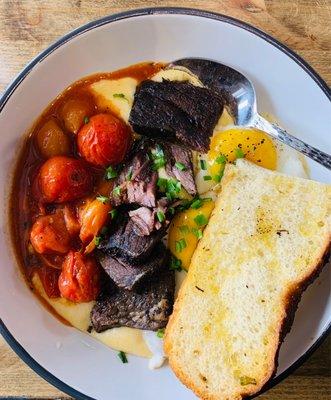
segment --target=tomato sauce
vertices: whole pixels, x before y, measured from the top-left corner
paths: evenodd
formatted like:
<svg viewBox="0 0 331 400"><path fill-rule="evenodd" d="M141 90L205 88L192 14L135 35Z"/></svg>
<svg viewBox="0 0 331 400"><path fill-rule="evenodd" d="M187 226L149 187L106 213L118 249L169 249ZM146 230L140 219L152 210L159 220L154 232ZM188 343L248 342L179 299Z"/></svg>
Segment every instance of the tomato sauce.
<svg viewBox="0 0 331 400"><path fill-rule="evenodd" d="M37 135L48 120L56 120L61 129L70 140L70 148L68 157L80 159L76 145L76 135L67 130L61 114L64 106L69 99L86 102L95 102L89 89L89 85L102 79L117 79L127 77L135 78L139 82L148 78L158 72L165 65L158 63L142 63L110 73L99 73L82 79L72 84L59 95L45 110L37 120L27 136L16 166L14 176L10 202L10 216L12 236L12 240L19 264L32 290L31 278L33 273L37 271L44 282L49 282L49 293L58 293L54 287L54 277L57 273L53 273L45 277L45 268L54 268L60 270L64 259L64 255L58 254L38 254L34 249L30 241L30 235L33 224L41 215L53 215L58 205L51 203L45 203L42 207L33 194L33 186L40 168L46 160L38 149ZM94 187L94 193L102 194L105 188L109 187L108 182L103 181L104 169L88 165L93 177ZM83 197L69 203L71 208L79 208L87 200ZM78 236L72 243L71 250L78 251L81 246ZM94 104L94 110L91 116L101 111ZM43 140L47 140L47 136Z"/></svg>

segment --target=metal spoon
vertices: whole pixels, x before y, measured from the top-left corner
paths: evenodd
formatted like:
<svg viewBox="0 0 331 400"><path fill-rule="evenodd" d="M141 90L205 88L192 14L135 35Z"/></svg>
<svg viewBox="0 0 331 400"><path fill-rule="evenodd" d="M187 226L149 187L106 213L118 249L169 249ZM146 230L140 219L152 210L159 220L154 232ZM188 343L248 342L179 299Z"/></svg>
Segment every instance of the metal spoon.
<svg viewBox="0 0 331 400"><path fill-rule="evenodd" d="M258 114L255 89L251 81L238 71L220 63L210 60L194 58L188 58L175 61L172 65L185 67L198 77L205 86L217 91L222 95L234 118L237 125L257 128L267 133L274 138L286 144L331 170L331 156L328 154L309 145L290 134L284 129L275 124L269 122Z"/></svg>

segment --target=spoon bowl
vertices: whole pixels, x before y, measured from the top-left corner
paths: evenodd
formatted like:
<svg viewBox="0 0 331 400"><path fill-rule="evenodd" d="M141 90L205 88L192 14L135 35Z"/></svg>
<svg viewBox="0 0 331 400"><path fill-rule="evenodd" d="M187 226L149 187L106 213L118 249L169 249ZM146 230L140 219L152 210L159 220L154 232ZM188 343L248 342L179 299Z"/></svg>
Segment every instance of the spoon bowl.
<svg viewBox="0 0 331 400"><path fill-rule="evenodd" d="M244 75L238 71L230 67L214 61L200 58L185 58L173 62L172 65L185 67L198 77L205 86L217 92L224 98L225 102L237 125L259 129L267 133L274 138L288 145L322 165L331 171L331 156L328 154L298 139L276 124L271 123L258 114L257 108L256 93L252 82Z"/></svg>

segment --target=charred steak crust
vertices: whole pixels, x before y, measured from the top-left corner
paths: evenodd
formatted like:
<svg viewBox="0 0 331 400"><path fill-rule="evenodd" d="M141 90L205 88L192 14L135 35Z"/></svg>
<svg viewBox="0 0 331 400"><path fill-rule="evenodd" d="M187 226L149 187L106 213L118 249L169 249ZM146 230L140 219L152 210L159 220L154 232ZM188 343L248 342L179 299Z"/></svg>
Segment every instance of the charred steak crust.
<svg viewBox="0 0 331 400"><path fill-rule="evenodd" d="M163 268L162 272L146 283L143 288L139 291L115 290L105 295L96 302L91 312L91 322L96 332L101 332L111 328L123 326L154 331L165 327L173 308L175 285L175 276L173 271Z"/></svg>
<svg viewBox="0 0 331 400"><path fill-rule="evenodd" d="M99 249L107 254L117 257L122 257L135 262L141 262L147 259L156 245L166 233L166 228L162 228L154 231L149 235L142 236L137 234L134 228L134 222L125 215L123 218L119 219L107 238L101 242Z"/></svg>
<svg viewBox="0 0 331 400"><path fill-rule="evenodd" d="M209 148L210 140L213 130L223 110L223 98L208 88L197 87L187 82L171 82L169 81L157 82L146 80L139 85L135 93L133 106L130 113L129 121L135 132L153 138L158 138L183 145L187 148L203 152L207 152Z"/></svg>
<svg viewBox="0 0 331 400"><path fill-rule="evenodd" d="M131 290L137 289L138 285L140 287L145 281L162 270L165 264L169 259L169 254L165 246L161 243L158 243L147 261L139 263L134 263L124 258L116 258L99 251L97 257L101 265L105 271L118 287L122 289Z"/></svg>

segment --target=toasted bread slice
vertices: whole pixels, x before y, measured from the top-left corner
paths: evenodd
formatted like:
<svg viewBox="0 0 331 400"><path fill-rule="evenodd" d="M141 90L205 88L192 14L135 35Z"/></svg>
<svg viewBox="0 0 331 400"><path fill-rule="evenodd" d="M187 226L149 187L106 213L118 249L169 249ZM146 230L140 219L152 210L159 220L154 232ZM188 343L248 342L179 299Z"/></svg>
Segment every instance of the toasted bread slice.
<svg viewBox="0 0 331 400"><path fill-rule="evenodd" d="M181 289L165 334L165 350L172 368L181 381L203 399L233 400L257 393L275 372L278 350L286 329L291 321L301 293L319 272L330 246L331 230L331 186L304 179L287 176L258 167L245 160L238 160L236 166L228 164L222 182L222 189L207 227L193 257L187 277Z"/></svg>

